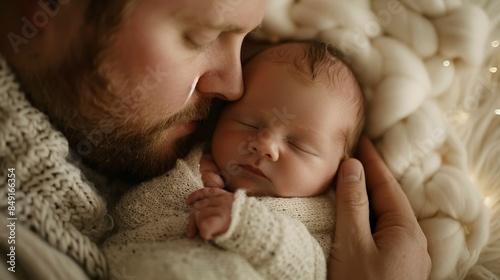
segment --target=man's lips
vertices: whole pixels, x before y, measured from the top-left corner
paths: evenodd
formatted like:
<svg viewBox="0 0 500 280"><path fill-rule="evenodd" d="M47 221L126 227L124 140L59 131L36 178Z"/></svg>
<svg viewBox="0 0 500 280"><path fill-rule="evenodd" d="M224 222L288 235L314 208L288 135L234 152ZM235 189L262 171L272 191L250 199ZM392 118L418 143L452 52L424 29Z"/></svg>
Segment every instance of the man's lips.
<svg viewBox="0 0 500 280"><path fill-rule="evenodd" d="M266 175L258 168L251 165L245 164L240 164L239 166L243 169L258 176L268 179Z"/></svg>

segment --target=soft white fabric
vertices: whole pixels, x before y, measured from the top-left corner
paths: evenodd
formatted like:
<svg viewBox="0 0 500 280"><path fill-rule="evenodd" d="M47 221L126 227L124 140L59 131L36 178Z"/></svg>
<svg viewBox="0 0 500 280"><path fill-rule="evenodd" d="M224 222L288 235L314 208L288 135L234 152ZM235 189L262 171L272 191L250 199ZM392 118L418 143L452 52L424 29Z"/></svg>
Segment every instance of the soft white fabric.
<svg viewBox="0 0 500 280"><path fill-rule="evenodd" d="M471 183L465 143L457 134L457 123L463 122L460 112L460 104L467 92L471 92L478 81L485 57L492 52L490 42L497 35L500 17L500 1L428 0L424 1L366 0L347 1L339 0L269 0L262 28L253 37L273 41L284 39L319 39L333 44L345 53L367 88L368 111L366 132L374 141L389 167L401 184L428 239L432 264L431 279L461 279L466 278L499 279L500 253L498 244L484 249L486 244L499 239L498 223L490 222L490 209L486 207L476 185ZM488 157L488 167L481 163L475 168L500 170L499 158ZM497 150L470 143L468 147L474 146L485 154ZM478 259L489 265L481 266L481 273L476 273L479 268L475 267ZM491 120L489 134L499 130ZM487 187L494 192L499 193L498 183ZM487 260L479 257L488 255Z"/></svg>
<svg viewBox="0 0 500 280"><path fill-rule="evenodd" d="M68 142L60 132L53 128L47 116L30 105L5 60L0 55L0 181L3 182L0 189L0 211L13 217L17 218L16 223L35 232L51 246L74 259L91 278L105 278L107 274L106 260L95 243L112 226L106 215L106 204L90 182L86 181L80 170L69 162ZM8 168L15 168L15 204L10 204L7 198L9 191L7 184ZM25 270L44 267L44 256L36 256L40 264L25 263ZM37 244L32 250L42 247L34 239L25 244ZM18 252L22 254L27 251L25 247L20 247ZM15 209L11 215L9 208L13 205ZM20 259L33 260L32 258L22 257ZM49 271L49 261L45 267ZM22 244L24 240L16 240ZM49 255L48 260L55 257Z"/></svg>
<svg viewBox="0 0 500 280"><path fill-rule="evenodd" d="M178 160L175 168L165 175L144 183L124 195L116 206L115 212L116 232L106 240L104 251L108 259L112 278L119 279L128 276L139 276L144 279L317 279L326 279L326 260L330 252L335 220L333 198L329 195L307 198L295 198L247 197L243 191L236 192L232 208L230 227L227 232L215 238L213 243L186 237L187 219L191 209L186 203L187 196L194 191L203 187L199 166L202 150L198 148L193 150L187 158Z"/></svg>

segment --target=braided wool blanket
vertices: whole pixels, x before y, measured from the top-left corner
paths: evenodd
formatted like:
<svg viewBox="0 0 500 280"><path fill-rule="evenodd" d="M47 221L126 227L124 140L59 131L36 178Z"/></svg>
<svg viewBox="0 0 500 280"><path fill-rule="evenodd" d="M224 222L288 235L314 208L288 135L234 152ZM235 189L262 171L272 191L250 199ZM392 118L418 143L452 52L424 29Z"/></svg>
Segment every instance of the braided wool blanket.
<svg viewBox="0 0 500 280"><path fill-rule="evenodd" d="M393 0L270 0L268 4L262 28L253 37L274 42L284 39L319 39L333 44L345 53L367 88L368 112L366 133L374 141L390 169L401 184L428 239L432 264L431 279L500 279L500 228L498 222L490 222L490 210L483 202L478 182L471 183L464 140L458 137L457 130L471 112L461 104L478 83L482 64L493 52L496 44L491 42L499 35L500 1L433 0L429 1ZM482 159L482 167L499 171L498 158L489 157L490 161ZM500 199L498 180L494 192L490 192L487 201L490 207ZM463 129L469 138L475 134ZM497 210L495 220L500 218ZM500 153L496 144L496 155ZM494 186L482 188L491 190Z"/></svg>
<svg viewBox="0 0 500 280"><path fill-rule="evenodd" d="M60 132L53 128L47 116L30 105L5 60L0 55L0 182L3 182L0 191L0 211L11 218L16 218L15 223L28 227L42 238L51 246L74 259L86 272L90 277L104 279L108 273L105 257L94 242L103 236L111 227L109 216L106 216L106 204L90 182L85 179L79 168L69 162L69 150L67 140ZM15 174L14 191L6 185L8 174ZM8 196L15 197L14 203L9 203ZM14 170L9 172L9 168Z"/></svg>

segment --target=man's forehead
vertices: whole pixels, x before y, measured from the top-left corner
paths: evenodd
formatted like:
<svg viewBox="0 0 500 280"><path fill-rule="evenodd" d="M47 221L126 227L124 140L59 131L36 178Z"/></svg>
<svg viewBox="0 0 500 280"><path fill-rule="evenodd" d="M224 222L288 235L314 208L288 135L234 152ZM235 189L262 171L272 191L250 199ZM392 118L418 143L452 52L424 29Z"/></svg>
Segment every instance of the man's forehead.
<svg viewBox="0 0 500 280"><path fill-rule="evenodd" d="M216 29L228 32L236 32L247 33L260 26L264 15L265 0L214 0L207 3L199 5L193 18L198 24L209 28Z"/></svg>

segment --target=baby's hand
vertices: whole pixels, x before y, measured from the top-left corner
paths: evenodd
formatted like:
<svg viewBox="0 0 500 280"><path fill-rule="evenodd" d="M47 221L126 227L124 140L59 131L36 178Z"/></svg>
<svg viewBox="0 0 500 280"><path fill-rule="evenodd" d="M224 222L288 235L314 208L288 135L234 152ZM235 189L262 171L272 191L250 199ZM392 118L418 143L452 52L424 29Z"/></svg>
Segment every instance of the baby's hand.
<svg viewBox="0 0 500 280"><path fill-rule="evenodd" d="M194 207L189 217L187 235L191 238L195 237L198 232L204 240L210 240L226 232L230 226L232 205L234 198L234 194L226 191L220 188L204 188L193 192L188 198L186 202Z"/></svg>
<svg viewBox="0 0 500 280"><path fill-rule="evenodd" d="M220 171L216 165L211 155L205 153L200 161L200 168L201 178L205 187L212 188L224 188L224 181L220 175Z"/></svg>

